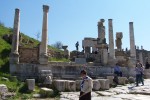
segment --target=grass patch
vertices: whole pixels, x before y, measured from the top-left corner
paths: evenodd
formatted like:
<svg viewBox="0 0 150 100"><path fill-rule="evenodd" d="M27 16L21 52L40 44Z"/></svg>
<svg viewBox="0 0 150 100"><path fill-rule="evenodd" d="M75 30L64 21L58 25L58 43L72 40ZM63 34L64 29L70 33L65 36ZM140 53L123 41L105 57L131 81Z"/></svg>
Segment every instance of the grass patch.
<svg viewBox="0 0 150 100"><path fill-rule="evenodd" d="M60 62L70 62L70 60L65 58L49 58L49 61L53 61Z"/></svg>

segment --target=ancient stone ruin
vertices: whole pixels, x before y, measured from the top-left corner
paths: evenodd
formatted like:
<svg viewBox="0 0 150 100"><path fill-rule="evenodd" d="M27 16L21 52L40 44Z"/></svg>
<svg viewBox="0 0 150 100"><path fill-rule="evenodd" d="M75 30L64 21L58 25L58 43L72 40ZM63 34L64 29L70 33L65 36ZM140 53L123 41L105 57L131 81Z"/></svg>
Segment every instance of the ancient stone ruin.
<svg viewBox="0 0 150 100"><path fill-rule="evenodd" d="M104 19L100 19L97 26L98 26L98 37L94 38L89 37L85 37L82 41L82 45L83 49L80 53L80 51L76 51L70 52L67 50L67 46L63 46L65 58L69 58L74 60L71 62L49 62L48 59L47 37L48 33L48 16L49 6L45 5L43 5L43 16L42 37L41 42L39 48L39 49L32 48L28 49L24 49L20 47L19 46L19 42L20 20L20 10L15 8L14 29L13 36L12 47L10 55L10 73L13 75L18 76L18 78L24 81L25 80L29 78L35 79L39 79L40 75L44 75L51 83L51 78L56 79L54 82L56 82L57 88L61 90L65 90L65 86L63 85L68 84L72 84L73 86L72 88L68 86L66 88L75 91L75 88L79 86L77 84L81 82L77 80L80 79L80 72L82 69L86 69L89 75L93 78L98 78L102 77L105 79L100 79L96 81L94 81L94 85L95 83L97 87L94 87L95 89L96 90L100 88L98 84L101 83L101 85L107 85L102 87L105 89L109 89L108 83L108 79L112 80L113 77L106 77L109 76L113 76L113 67L117 62L120 63L122 72L124 77L120 78L120 84L124 84L126 79L125 77L135 76L134 66L135 68L136 59L138 59L144 64L147 60L149 63L150 59L150 52L143 49L136 48L135 44L134 35L134 31L133 22L129 22L129 27L130 45L130 49L123 50L122 47L123 42L122 44L123 33L121 32L116 32L116 40L115 38L114 40L113 25L113 21L112 19L108 19L108 25L109 43L106 43L106 39L105 35L106 35L104 23L105 21ZM26 50L30 52L30 54L26 54ZM115 49L114 45L115 43L117 48ZM75 80L72 82L73 81L68 81L66 80ZM61 81L63 80L61 79L65 79L66 81ZM146 75L149 77L150 75ZM44 78L43 81L45 81Z"/></svg>

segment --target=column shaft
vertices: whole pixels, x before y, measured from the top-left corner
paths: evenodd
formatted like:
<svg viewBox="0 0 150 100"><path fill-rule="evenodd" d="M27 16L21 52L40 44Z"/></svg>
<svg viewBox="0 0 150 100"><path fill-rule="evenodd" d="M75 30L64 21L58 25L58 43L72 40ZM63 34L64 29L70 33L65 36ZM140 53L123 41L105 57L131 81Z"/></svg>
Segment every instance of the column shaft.
<svg viewBox="0 0 150 100"><path fill-rule="evenodd" d="M135 46L134 33L133 22L129 22L129 26L130 36L130 55L132 58L136 58L136 53Z"/></svg>
<svg viewBox="0 0 150 100"><path fill-rule="evenodd" d="M108 19L108 23L109 31L108 29L109 33L109 54L110 58L113 58L114 60L115 56L114 44L113 31L112 19Z"/></svg>
<svg viewBox="0 0 150 100"><path fill-rule="evenodd" d="M19 54L18 53L18 48L19 42L19 38L20 24L20 13L19 9L15 9L15 16L14 21L13 34L12 44L11 53Z"/></svg>

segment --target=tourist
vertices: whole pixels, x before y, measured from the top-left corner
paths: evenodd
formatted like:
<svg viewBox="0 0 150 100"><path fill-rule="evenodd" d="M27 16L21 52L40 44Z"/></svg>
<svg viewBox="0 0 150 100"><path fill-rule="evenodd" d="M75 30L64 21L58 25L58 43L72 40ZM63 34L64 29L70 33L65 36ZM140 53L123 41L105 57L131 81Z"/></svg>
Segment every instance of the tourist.
<svg viewBox="0 0 150 100"><path fill-rule="evenodd" d="M77 52L78 50L79 44L78 40L75 45L76 47Z"/></svg>
<svg viewBox="0 0 150 100"><path fill-rule="evenodd" d="M80 97L79 95L79 100L91 100L91 92L93 87L93 83L92 79L88 76L87 77L87 73L86 70L82 70L80 74L82 78L81 86Z"/></svg>
<svg viewBox="0 0 150 100"><path fill-rule="evenodd" d="M140 85L139 84L139 82L142 82L142 85L144 85L143 76L143 67L139 60L137 60L136 67L135 66L136 76L136 86Z"/></svg>
<svg viewBox="0 0 150 100"><path fill-rule="evenodd" d="M145 69L149 69L150 67L150 65L148 61L147 61L145 65Z"/></svg>
<svg viewBox="0 0 150 100"><path fill-rule="evenodd" d="M114 68L114 73L117 77L118 76L122 77L122 72L118 63L117 62Z"/></svg>

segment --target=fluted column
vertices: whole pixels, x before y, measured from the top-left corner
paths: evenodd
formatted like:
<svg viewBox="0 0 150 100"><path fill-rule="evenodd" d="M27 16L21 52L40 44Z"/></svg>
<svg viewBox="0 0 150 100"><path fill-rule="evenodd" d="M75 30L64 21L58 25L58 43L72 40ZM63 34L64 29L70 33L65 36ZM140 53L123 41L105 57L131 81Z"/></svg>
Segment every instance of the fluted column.
<svg viewBox="0 0 150 100"><path fill-rule="evenodd" d="M136 58L136 54L135 45L134 35L134 31L133 22L129 22L129 26L130 36L130 55L132 58Z"/></svg>
<svg viewBox="0 0 150 100"><path fill-rule="evenodd" d="M42 38L40 46L40 64L47 64L48 62L47 49L47 41L48 27L47 29L48 25L48 16L49 6L45 5L43 5L43 19L42 32Z"/></svg>
<svg viewBox="0 0 150 100"><path fill-rule="evenodd" d="M109 33L109 57L113 59L115 58L115 55L114 44L113 31L112 19L108 19L108 23L109 31L108 29Z"/></svg>
<svg viewBox="0 0 150 100"><path fill-rule="evenodd" d="M18 50L19 42L19 38L20 24L20 10L19 9L15 9L14 25L13 30L12 44L12 46L10 56L10 63L19 63L19 55Z"/></svg>

